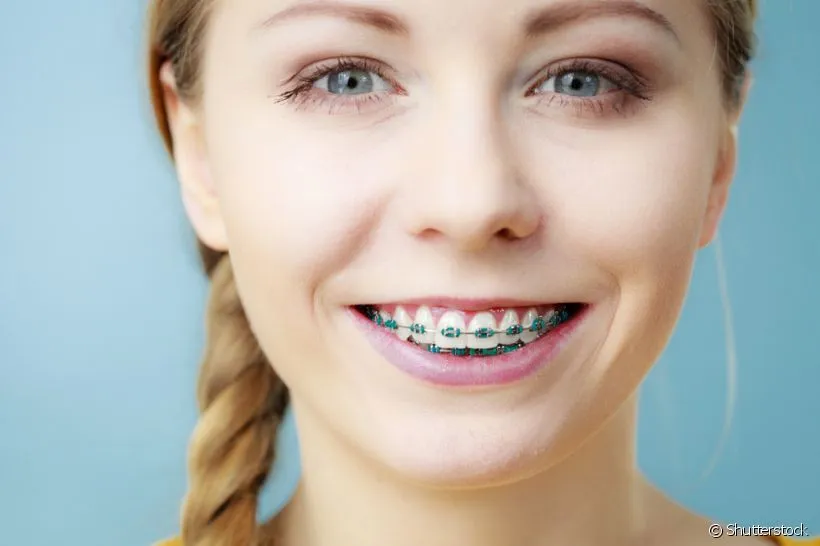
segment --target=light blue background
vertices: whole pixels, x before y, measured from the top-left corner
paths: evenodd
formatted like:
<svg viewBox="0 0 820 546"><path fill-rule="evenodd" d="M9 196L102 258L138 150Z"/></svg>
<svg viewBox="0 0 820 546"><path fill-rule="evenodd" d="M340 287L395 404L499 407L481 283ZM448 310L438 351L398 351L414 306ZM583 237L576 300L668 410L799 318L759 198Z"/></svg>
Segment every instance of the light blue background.
<svg viewBox="0 0 820 546"><path fill-rule="evenodd" d="M202 337L201 314L205 290L171 170L152 126L143 87L142 28L144 1L58 0L31 2L3 0L0 10L0 450L0 546L144 546L177 530L178 505L185 488L185 447L195 419L193 391ZM742 163L724 227L724 244L739 356L737 413L722 458L708 478L699 479L720 439L726 388L723 326L713 249L702 253L679 329L663 359L646 383L640 434L640 463L652 478L687 505L721 519L749 524L805 524L820 534L820 341L818 271L820 267L818 138L820 74L820 3L813 0L769 0L763 8L757 79L742 132ZM289 424L282 439L287 455L278 462L277 476L265 496L265 513L271 512L296 480L295 440Z"/></svg>

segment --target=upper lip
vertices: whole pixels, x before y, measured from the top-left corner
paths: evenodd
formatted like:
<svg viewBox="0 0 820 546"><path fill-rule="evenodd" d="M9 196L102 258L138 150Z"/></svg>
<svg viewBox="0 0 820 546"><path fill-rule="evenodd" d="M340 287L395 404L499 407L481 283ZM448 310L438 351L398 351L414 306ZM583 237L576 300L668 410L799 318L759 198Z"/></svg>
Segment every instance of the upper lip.
<svg viewBox="0 0 820 546"><path fill-rule="evenodd" d="M459 298L431 296L432 297L411 298L392 301L378 302L371 302L371 305L426 305L432 307L438 307L468 311L479 311L496 308L505 308L534 307L538 306L551 305L565 302L554 302L508 298Z"/></svg>

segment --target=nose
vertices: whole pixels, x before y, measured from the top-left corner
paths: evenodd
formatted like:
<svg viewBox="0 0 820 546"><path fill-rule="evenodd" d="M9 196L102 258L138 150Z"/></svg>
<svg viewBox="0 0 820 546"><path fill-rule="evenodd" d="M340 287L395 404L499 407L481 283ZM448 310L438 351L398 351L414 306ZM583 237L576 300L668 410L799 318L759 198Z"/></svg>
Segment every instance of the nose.
<svg viewBox="0 0 820 546"><path fill-rule="evenodd" d="M541 214L535 191L521 174L515 151L515 143L499 109L477 104L475 100L470 104L462 99L457 106L452 106L439 113L426 127L419 146L421 162L414 171L419 178L411 182L411 197L404 203L411 208L404 212L410 215L410 228L413 235L428 239L442 239L461 250L475 252L497 242L521 240L532 236L539 227Z"/></svg>

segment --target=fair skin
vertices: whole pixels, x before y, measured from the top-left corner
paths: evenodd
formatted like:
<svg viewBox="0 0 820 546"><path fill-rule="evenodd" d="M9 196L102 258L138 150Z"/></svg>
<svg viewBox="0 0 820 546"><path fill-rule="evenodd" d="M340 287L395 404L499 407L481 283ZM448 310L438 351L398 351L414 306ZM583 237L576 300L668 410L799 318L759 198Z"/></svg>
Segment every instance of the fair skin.
<svg viewBox="0 0 820 546"><path fill-rule="evenodd" d="M560 0L388 0L357 3L386 12L379 17L340 11L341 1L294 13L292 0L237 0L215 4L205 46L201 101L180 102L168 66L162 74L184 204L199 238L214 249L230 251L239 290L259 342L290 390L301 446L303 481L278 523L283 544L300 546L539 545L713 544L707 521L682 510L647 484L635 468L635 391L670 337L682 305L696 252L714 238L734 173L738 110L728 108L722 96L708 16L700 3L663 0L584 2ZM542 373L508 384L473 390L430 385L390 367L350 320L349 306L442 297L589 303L584 323ZM375 87L361 94L339 95L313 74L339 57L355 60L357 75L368 74ZM549 71L565 66L596 77L596 92L582 97L559 92ZM307 82L300 95L283 100L295 88L294 75ZM726 539L737 544L766 544L758 538ZM524 32L537 10L543 24Z"/></svg>

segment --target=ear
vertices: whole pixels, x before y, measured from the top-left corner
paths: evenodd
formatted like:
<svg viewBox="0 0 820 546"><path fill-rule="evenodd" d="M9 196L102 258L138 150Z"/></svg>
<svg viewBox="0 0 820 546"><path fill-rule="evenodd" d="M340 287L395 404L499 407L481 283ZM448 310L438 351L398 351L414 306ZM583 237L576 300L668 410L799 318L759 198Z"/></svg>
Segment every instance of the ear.
<svg viewBox="0 0 820 546"><path fill-rule="evenodd" d="M212 178L204 135L204 130L200 113L180 98L171 64L167 62L161 67L159 77L163 92L163 98L173 144L173 155L183 203L186 213L199 239L207 246L218 251L226 251L228 244L218 197Z"/></svg>
<svg viewBox="0 0 820 546"><path fill-rule="evenodd" d="M736 172L738 151L738 128L740 120L752 82L751 74L747 74L744 81L738 103L729 114L721 140L720 148L709 194L707 208L704 216L699 244L701 248L708 246L715 239L728 200L730 188Z"/></svg>

